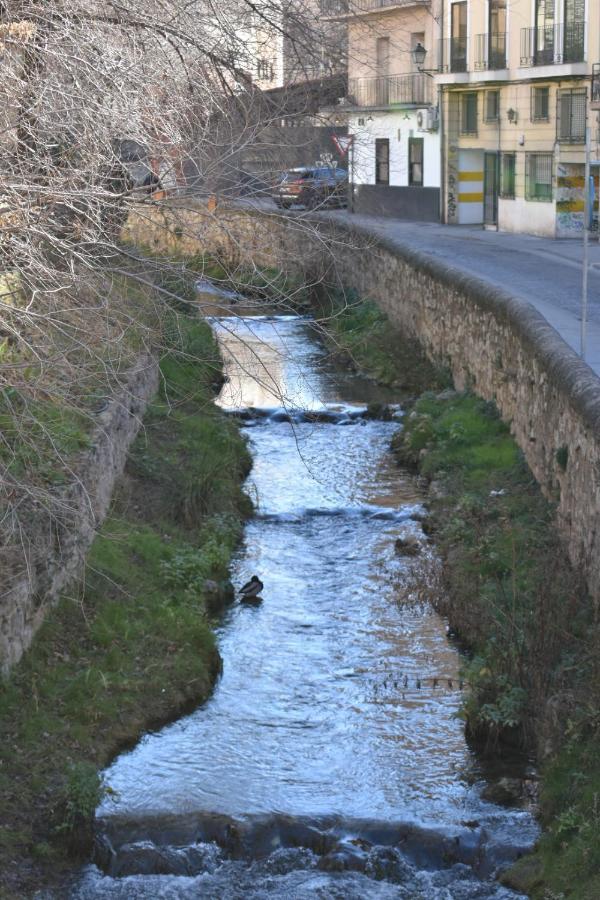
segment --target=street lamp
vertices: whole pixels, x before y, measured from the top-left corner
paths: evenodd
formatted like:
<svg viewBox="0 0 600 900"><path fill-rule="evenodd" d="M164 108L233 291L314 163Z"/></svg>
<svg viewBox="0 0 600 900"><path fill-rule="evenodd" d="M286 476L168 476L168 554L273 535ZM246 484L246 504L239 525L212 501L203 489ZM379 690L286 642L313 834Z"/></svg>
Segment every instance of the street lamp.
<svg viewBox="0 0 600 900"><path fill-rule="evenodd" d="M412 54L413 60L419 73L425 74L431 77L436 74L436 70L427 70L423 68L423 65L428 51L419 41L411 52Z"/></svg>

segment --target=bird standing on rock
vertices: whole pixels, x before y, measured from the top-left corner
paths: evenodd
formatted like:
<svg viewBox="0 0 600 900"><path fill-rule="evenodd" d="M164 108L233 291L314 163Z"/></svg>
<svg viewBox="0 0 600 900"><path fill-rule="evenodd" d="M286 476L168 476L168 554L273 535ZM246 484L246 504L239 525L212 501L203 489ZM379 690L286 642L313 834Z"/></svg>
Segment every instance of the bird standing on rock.
<svg viewBox="0 0 600 900"><path fill-rule="evenodd" d="M254 574L249 581L241 587L239 594L242 595L242 599L254 599L258 598L264 586L262 581Z"/></svg>

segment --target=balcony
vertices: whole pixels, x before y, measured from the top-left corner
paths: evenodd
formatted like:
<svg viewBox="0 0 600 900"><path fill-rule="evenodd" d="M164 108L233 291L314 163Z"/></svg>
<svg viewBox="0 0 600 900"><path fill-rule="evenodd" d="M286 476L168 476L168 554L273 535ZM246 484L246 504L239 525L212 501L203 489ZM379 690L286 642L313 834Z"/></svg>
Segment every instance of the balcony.
<svg viewBox="0 0 600 900"><path fill-rule="evenodd" d="M349 79L348 88L348 98L350 105L361 108L378 108L399 105L407 105L424 106L430 103L430 78L420 73L404 75L394 75L379 77L353 78Z"/></svg>
<svg viewBox="0 0 600 900"><path fill-rule="evenodd" d="M460 73L464 73L468 71L468 39L465 37L459 38L441 39L438 43L438 58L439 62L438 67L440 72Z"/></svg>
<svg viewBox="0 0 600 900"><path fill-rule="evenodd" d="M430 6L430 0L320 0L320 10L322 15L329 18L344 18L374 12L383 9L401 7Z"/></svg>
<svg viewBox="0 0 600 900"><path fill-rule="evenodd" d="M600 63L594 63L592 68L591 97L590 108L593 110L600 110Z"/></svg>
<svg viewBox="0 0 600 900"><path fill-rule="evenodd" d="M507 37L506 33L490 33L476 35L475 58L474 68L478 71L498 70L505 69L507 62L506 51Z"/></svg>
<svg viewBox="0 0 600 900"><path fill-rule="evenodd" d="M580 63L585 61L585 22L573 24L562 24L541 28L527 28L521 29L521 67L530 67L574 63Z"/></svg>

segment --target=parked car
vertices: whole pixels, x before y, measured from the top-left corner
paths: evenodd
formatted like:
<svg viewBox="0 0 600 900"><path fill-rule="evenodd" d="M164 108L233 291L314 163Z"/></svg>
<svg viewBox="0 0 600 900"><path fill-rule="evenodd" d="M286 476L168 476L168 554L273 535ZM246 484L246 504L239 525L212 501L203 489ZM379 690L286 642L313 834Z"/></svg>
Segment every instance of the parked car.
<svg viewBox="0 0 600 900"><path fill-rule="evenodd" d="M277 206L288 209L293 204L300 204L309 209L313 209L323 206L345 206L347 202L348 173L344 168L322 167L301 167L288 170L281 175L274 189L273 198Z"/></svg>

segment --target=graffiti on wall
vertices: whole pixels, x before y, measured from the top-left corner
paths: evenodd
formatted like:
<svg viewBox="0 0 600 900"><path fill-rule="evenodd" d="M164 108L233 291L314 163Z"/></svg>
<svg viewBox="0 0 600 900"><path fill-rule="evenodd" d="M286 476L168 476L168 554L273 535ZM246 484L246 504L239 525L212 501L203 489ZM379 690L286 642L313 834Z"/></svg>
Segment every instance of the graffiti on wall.
<svg viewBox="0 0 600 900"><path fill-rule="evenodd" d="M557 167L557 188L556 192L557 236L572 236L583 232L585 220L585 170L583 164L574 164L560 163ZM597 198L594 203L594 220L597 228L598 214L598 203ZM594 173L595 189L595 195L598 199L598 172Z"/></svg>

